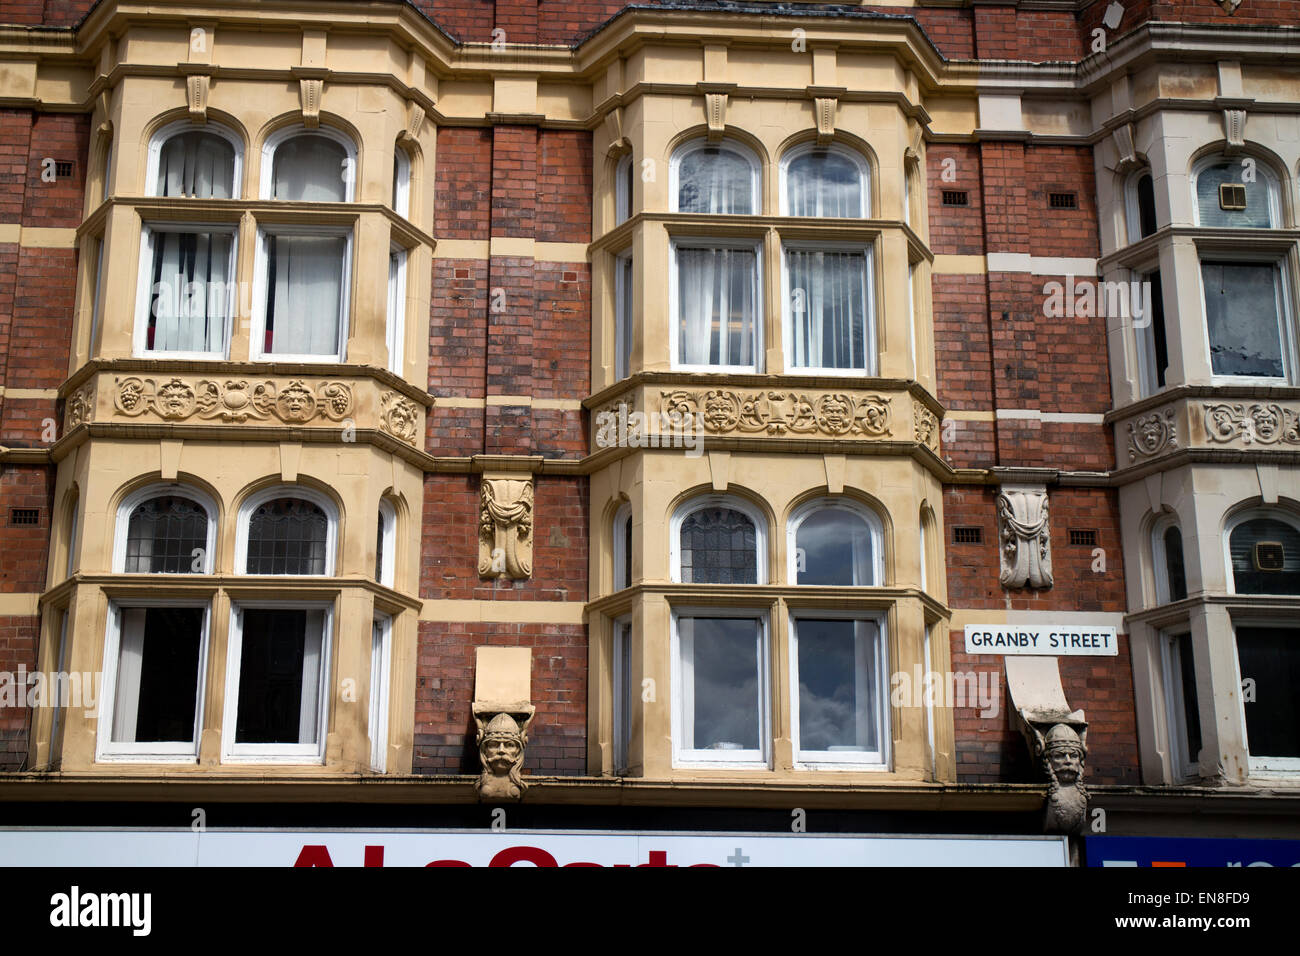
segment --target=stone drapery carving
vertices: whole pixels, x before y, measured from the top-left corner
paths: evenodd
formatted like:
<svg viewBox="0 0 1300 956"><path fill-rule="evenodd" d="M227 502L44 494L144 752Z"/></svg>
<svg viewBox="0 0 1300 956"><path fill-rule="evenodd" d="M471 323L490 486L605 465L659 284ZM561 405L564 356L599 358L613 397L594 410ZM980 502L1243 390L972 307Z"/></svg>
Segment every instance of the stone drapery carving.
<svg viewBox="0 0 1300 956"><path fill-rule="evenodd" d="M503 577L513 579L525 579L531 576L533 552L533 512L534 496L532 478L484 477L481 484L479 527L479 573L481 577Z"/></svg>
<svg viewBox="0 0 1300 956"><path fill-rule="evenodd" d="M1033 736L1035 757L1050 782L1045 807L1044 830L1050 833L1070 834L1082 831L1086 819L1087 795L1083 780L1087 751L1086 746L1087 724L1081 721L1063 721L1049 725L1035 721L1026 721Z"/></svg>
<svg viewBox="0 0 1300 956"><path fill-rule="evenodd" d="M512 713L485 708L475 704L474 715L477 726L477 743L482 769L475 783L475 790L480 800L487 802L512 801L520 800L528 786L521 773L527 742L527 729L533 717L533 709L530 705L526 711Z"/></svg>
<svg viewBox="0 0 1300 956"><path fill-rule="evenodd" d="M664 412L691 416L691 421L700 421L705 431L717 434L734 433L763 433L778 436L788 433L803 434L822 434L834 437L851 436L883 437L891 434L891 398L872 395L858 396L842 393L814 395L793 392L765 391L744 392L724 389L698 391L678 390L661 392L661 407Z"/></svg>
<svg viewBox="0 0 1300 956"><path fill-rule="evenodd" d="M392 391L381 394L380 429L407 443L414 443L417 437L419 416L416 403Z"/></svg>
<svg viewBox="0 0 1300 956"><path fill-rule="evenodd" d="M1046 489L1042 486L1008 486L1003 487L997 499L1001 566L1000 581L1003 587L1010 589L1029 588L1050 588L1053 584L1048 517L1048 502Z"/></svg>
<svg viewBox="0 0 1300 956"><path fill-rule="evenodd" d="M1130 462L1135 461L1140 457L1149 458L1165 450L1177 447L1177 432L1174 409L1169 408L1143 415L1129 422L1127 428L1129 435L1128 450Z"/></svg>
<svg viewBox="0 0 1300 956"><path fill-rule="evenodd" d="M179 421L192 417L238 424L250 421L278 420L287 424L304 424L318 418L341 422L353 410L353 398L350 386L340 382L323 381L310 386L299 378L280 385L274 381L224 380L202 379L191 381L176 377L164 381L131 376L115 380L114 406L119 414L134 417L152 413L168 421Z"/></svg>
<svg viewBox="0 0 1300 956"><path fill-rule="evenodd" d="M1300 445L1300 405L1293 403L1266 402L1249 404L1204 403L1204 420L1207 439L1212 443L1227 443L1239 439L1244 444L1258 443L1265 445L1285 444Z"/></svg>

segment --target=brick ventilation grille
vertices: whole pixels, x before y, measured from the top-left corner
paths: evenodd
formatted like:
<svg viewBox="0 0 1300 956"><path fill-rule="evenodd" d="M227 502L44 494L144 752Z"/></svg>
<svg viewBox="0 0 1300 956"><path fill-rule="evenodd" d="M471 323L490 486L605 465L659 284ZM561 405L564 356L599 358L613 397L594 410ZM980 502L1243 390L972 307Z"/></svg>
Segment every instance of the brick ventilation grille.
<svg viewBox="0 0 1300 956"><path fill-rule="evenodd" d="M1069 529L1069 542L1071 546L1094 547L1097 545L1097 531L1094 529Z"/></svg>
<svg viewBox="0 0 1300 956"><path fill-rule="evenodd" d="M56 178L61 179L69 179L73 177L75 166L74 162L70 161L55 161L55 170Z"/></svg>
<svg viewBox="0 0 1300 956"><path fill-rule="evenodd" d="M40 513L38 509L13 508L10 513L10 526L33 526L39 524Z"/></svg>
<svg viewBox="0 0 1300 956"><path fill-rule="evenodd" d="M1073 192L1054 192L1049 194L1049 208L1054 209L1077 209L1077 194Z"/></svg>
<svg viewBox="0 0 1300 956"><path fill-rule="evenodd" d="M971 527L963 527L954 527L953 539L955 544L981 544L983 539L982 532L982 528L977 526Z"/></svg>
<svg viewBox="0 0 1300 956"><path fill-rule="evenodd" d="M969 201L968 192L963 190L944 190L942 193L942 204L945 206L957 206L964 207L969 205Z"/></svg>

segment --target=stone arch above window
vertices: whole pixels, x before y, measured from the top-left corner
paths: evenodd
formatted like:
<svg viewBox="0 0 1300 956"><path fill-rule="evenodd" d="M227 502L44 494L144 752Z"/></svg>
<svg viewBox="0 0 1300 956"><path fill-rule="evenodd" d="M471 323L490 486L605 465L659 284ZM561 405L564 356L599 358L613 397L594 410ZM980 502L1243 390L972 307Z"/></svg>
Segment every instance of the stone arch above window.
<svg viewBox="0 0 1300 956"><path fill-rule="evenodd" d="M857 152L838 144L825 146L809 143L792 148L781 162L781 211L783 215L840 218L864 218L869 215L868 168L866 160Z"/></svg>
<svg viewBox="0 0 1300 956"><path fill-rule="evenodd" d="M337 513L333 504L321 494L299 486L280 486L259 493L249 498L241 508L237 533L236 573L258 575L333 575L337 529Z"/></svg>
<svg viewBox="0 0 1300 956"><path fill-rule="evenodd" d="M216 123L209 123L201 126L185 121L168 125L158 132L151 142L147 175L149 193L154 196L208 199L227 199L239 197L242 168L242 143L233 132Z"/></svg>
<svg viewBox="0 0 1300 956"><path fill-rule="evenodd" d="M845 586L876 586L883 583L882 531L879 520L867 509L845 498L822 498L806 503L794 512L789 521L787 548L790 583L800 585Z"/></svg>
<svg viewBox="0 0 1300 956"><path fill-rule="evenodd" d="M683 144L674 152L671 165L671 193L674 212L687 213L749 215L761 213L761 164L752 151L732 140L714 143L704 139L696 139Z"/></svg>
<svg viewBox="0 0 1300 956"><path fill-rule="evenodd" d="M208 496L186 485L164 484L148 486L128 496L118 508L114 546L113 570L118 573L168 574L210 573L213 569L217 507Z"/></svg>
<svg viewBox="0 0 1300 956"><path fill-rule="evenodd" d="M706 496L693 499L677 510L671 529L673 580L680 583L699 584L749 584L766 583L766 523L756 509L732 496Z"/></svg>

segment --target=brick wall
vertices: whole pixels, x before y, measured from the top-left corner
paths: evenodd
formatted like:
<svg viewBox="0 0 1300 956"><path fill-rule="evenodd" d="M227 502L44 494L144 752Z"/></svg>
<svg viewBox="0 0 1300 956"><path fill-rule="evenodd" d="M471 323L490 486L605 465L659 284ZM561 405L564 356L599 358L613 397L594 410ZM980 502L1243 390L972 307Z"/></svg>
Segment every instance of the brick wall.
<svg viewBox="0 0 1300 956"><path fill-rule="evenodd" d="M0 474L0 592L7 593L39 591L43 589L48 545L51 524L50 517L53 482L51 473L44 467L6 464ZM38 509L39 517L37 525L13 525L10 512L15 509Z"/></svg>
<svg viewBox="0 0 1300 956"><path fill-rule="evenodd" d="M14 681L20 666L29 674L36 669L39 618L32 616L0 616L0 674L15 675L9 679ZM15 694L13 703L23 706L9 706L10 701L4 699L0 706L0 772L21 770L28 756L28 727L32 711L25 706L27 687L17 686L5 692Z"/></svg>

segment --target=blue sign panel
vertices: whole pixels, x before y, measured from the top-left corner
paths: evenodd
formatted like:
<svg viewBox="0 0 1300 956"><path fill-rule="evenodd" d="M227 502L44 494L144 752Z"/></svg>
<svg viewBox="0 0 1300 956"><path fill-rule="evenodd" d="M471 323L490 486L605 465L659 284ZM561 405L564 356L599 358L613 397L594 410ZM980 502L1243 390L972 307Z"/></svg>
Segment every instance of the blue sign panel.
<svg viewBox="0 0 1300 956"><path fill-rule="evenodd" d="M1300 866L1300 840L1276 840L1173 838L1116 836L1087 836L1086 841L1087 864L1091 867L1239 867L1258 866L1285 867Z"/></svg>

